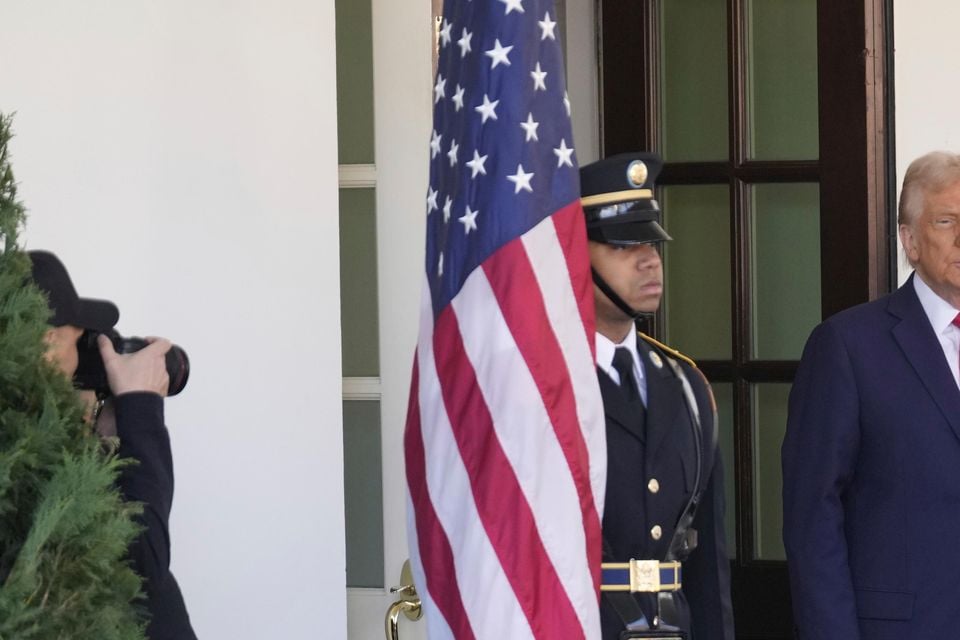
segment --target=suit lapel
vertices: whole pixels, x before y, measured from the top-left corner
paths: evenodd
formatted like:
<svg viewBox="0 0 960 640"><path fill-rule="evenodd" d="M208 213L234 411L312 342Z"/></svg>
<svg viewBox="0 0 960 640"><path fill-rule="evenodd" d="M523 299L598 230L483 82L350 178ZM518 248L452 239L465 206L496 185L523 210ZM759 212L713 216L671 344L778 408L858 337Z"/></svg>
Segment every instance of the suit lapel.
<svg viewBox="0 0 960 640"><path fill-rule="evenodd" d="M606 417L608 421L620 426L641 442L645 441L645 433L638 419L637 410L625 397L619 386L598 366L597 370Z"/></svg>
<svg viewBox="0 0 960 640"><path fill-rule="evenodd" d="M958 438L960 438L960 392L943 355L943 351L926 314L916 295L913 283L914 274L907 282L891 296L888 311L901 320L892 329L893 335L907 359L926 388Z"/></svg>
<svg viewBox="0 0 960 640"><path fill-rule="evenodd" d="M650 356L652 348L641 337L638 341L638 351L643 362L647 391L647 438L646 459L648 463L657 457L658 451L672 430L677 428L677 415L682 406L683 400L681 383L659 355L655 359Z"/></svg>

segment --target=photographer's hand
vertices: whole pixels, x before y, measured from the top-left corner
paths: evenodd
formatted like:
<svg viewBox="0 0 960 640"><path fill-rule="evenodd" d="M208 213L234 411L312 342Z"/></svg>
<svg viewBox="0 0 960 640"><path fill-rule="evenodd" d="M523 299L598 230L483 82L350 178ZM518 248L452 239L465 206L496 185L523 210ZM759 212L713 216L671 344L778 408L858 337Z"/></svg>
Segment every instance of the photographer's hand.
<svg viewBox="0 0 960 640"><path fill-rule="evenodd" d="M115 396L131 392L153 392L166 397L169 384L169 378L166 367L165 356L172 346L170 341L162 338L146 338L149 345L137 352L126 354L118 354L109 339L101 334L98 338L98 345L104 364L110 388Z"/></svg>

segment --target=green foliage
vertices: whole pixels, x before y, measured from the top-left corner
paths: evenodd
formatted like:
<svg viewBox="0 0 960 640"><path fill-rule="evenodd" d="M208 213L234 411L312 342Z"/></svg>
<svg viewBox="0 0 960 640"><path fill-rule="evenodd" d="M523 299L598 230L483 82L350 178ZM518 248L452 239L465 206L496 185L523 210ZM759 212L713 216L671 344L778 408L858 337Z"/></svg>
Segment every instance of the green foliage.
<svg viewBox="0 0 960 640"><path fill-rule="evenodd" d="M44 334L49 313L43 294L26 282L31 268L28 256L18 247L18 236L25 219L9 159L10 119L0 114L0 353L0 640L141 640L144 636L136 602L140 592L140 580L125 561L126 549L138 530L132 519L139 507L123 502L115 485L121 462L104 451L99 440L83 420L82 410L69 380L45 360Z"/></svg>

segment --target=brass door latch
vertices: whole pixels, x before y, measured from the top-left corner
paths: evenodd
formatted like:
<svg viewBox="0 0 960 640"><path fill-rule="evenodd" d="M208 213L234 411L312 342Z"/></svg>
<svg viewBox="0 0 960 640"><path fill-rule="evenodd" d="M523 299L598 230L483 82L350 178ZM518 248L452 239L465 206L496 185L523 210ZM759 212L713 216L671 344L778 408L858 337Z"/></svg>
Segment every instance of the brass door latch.
<svg viewBox="0 0 960 640"><path fill-rule="evenodd" d="M392 587L390 592L397 595L399 599L388 608L385 619L385 630L387 640L399 640L399 618L401 611L409 621L418 621L422 616L421 601L416 591L409 560L405 560L401 570L400 586Z"/></svg>

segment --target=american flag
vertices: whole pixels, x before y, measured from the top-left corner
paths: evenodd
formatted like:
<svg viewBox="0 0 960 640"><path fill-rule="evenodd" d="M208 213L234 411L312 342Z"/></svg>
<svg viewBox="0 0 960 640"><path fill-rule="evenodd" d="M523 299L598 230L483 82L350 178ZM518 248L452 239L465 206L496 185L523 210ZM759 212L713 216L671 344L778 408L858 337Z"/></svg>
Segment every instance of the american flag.
<svg viewBox="0 0 960 640"><path fill-rule="evenodd" d="M592 285L558 31L552 0L446 0L439 35L440 57L434 89L434 127L430 142L430 182L426 197L427 239L420 327L405 434L410 553L430 639L595 639L600 637L598 597L601 550L601 520L606 468L604 418L594 361L594 318Z"/></svg>

